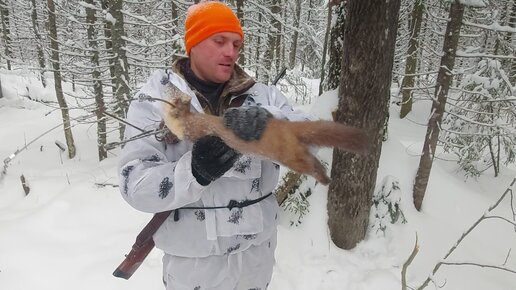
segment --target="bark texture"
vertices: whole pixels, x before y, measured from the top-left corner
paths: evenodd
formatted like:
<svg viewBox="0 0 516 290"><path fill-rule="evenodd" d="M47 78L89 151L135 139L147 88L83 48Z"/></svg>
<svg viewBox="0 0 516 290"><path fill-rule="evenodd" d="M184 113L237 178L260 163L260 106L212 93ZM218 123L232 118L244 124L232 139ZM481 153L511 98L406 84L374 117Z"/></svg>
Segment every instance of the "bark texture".
<svg viewBox="0 0 516 290"><path fill-rule="evenodd" d="M342 71L339 92L339 102L336 118L338 122L366 129L369 133L372 141L370 155L360 156L334 149L332 169L332 182L329 187L328 198L328 210L329 218L328 223L332 240L339 248L350 249L365 237L376 178L385 121L387 117L389 96L397 28L397 22L400 4L399 0L384 1L380 0L353 0L348 2L345 27Z"/></svg>

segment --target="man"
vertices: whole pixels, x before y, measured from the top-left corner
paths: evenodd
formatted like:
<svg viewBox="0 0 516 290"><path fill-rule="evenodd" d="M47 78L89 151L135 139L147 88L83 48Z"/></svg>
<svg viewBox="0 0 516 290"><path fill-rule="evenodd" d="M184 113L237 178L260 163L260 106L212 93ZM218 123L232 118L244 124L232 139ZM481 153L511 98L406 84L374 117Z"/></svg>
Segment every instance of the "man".
<svg viewBox="0 0 516 290"><path fill-rule="evenodd" d="M141 211L152 213L175 210L154 236L156 247L164 251L163 266L163 279L167 289L218 289L222 290L241 289L266 289L271 279L274 261L278 207L275 196L270 194L278 183L279 165L256 156L244 156L226 145L221 139L215 136L204 136L193 144L187 141L181 141L170 134L165 140L149 137L126 143L120 158L120 186L123 198L132 206ZM185 23L185 45L188 57L177 61L172 69L155 72L138 93L161 99L166 83L171 82L184 92L192 96L192 110L209 114L222 115L226 126L234 131L237 136L246 140L259 139L269 117L306 120L305 114L293 110L288 104L286 99L276 88L257 83L236 64L243 38L243 33L238 19L230 8L221 2L209 1L190 6ZM128 121L140 128L153 129L162 126L163 107L160 102L133 101L128 112ZM125 138L129 138L141 132L127 126Z"/></svg>

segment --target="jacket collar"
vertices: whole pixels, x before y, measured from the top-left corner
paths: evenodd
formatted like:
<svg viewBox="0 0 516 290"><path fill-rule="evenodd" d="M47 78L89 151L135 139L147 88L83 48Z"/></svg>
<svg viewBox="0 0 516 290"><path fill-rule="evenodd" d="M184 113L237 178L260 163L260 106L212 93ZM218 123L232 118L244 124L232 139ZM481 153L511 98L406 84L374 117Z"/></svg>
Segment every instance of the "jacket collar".
<svg viewBox="0 0 516 290"><path fill-rule="evenodd" d="M210 111L207 99L191 86L190 87L195 93L198 99L200 99L201 104L205 112L216 115L220 115L224 110L231 106L232 98L234 96L238 96L251 88L256 83L254 79L249 76L241 67L236 64L230 79L226 83L218 101L218 104L216 108L211 108L215 111ZM188 58L181 58L173 62L172 69L177 75L186 80L181 68L187 64Z"/></svg>
<svg viewBox="0 0 516 290"><path fill-rule="evenodd" d="M242 93L246 91L253 86L257 82L252 78L236 63L233 72L230 79L226 84L224 89L222 93L222 97L230 94L233 95L237 95ZM173 63L172 67L173 71L184 79L186 78L182 72L181 66L186 64L188 58L180 58Z"/></svg>

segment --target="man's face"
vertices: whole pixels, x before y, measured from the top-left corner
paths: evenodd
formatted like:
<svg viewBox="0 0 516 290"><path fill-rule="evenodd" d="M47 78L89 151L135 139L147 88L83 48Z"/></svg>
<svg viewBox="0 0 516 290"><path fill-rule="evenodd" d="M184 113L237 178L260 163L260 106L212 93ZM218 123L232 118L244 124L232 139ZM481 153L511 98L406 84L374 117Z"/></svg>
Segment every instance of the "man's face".
<svg viewBox="0 0 516 290"><path fill-rule="evenodd" d="M221 32L212 35L191 48L190 53L190 63L192 71L194 72L196 76L203 80L218 83L223 83L229 80L233 71L235 63L238 57L240 49L242 45L242 39L239 34L232 32Z"/></svg>

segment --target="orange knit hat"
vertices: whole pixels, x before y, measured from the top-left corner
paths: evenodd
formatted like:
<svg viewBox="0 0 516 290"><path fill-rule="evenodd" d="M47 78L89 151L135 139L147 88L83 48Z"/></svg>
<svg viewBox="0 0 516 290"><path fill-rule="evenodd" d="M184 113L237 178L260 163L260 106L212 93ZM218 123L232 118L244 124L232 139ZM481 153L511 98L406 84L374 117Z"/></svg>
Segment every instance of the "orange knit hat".
<svg viewBox="0 0 516 290"><path fill-rule="evenodd" d="M214 34L220 32L234 32L239 34L243 39L243 33L242 28L238 19L230 7L223 3L218 1L206 1L190 6L188 9L185 22L185 33L184 37L187 54L189 54L192 47Z"/></svg>

